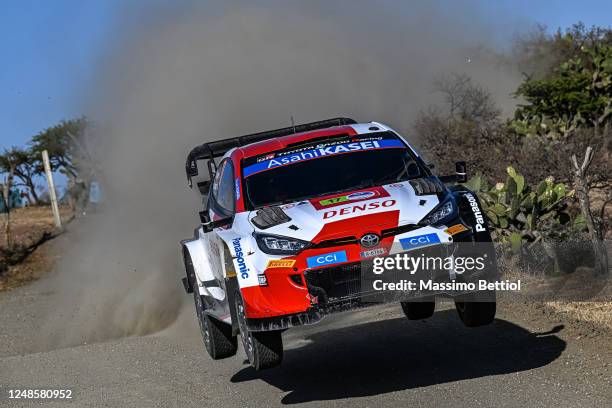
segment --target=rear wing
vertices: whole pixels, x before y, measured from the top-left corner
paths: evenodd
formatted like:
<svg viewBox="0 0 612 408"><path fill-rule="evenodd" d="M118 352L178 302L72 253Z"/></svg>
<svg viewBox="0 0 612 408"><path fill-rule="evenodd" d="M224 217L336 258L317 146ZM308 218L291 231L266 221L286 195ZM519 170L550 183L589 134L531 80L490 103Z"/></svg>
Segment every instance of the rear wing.
<svg viewBox="0 0 612 408"><path fill-rule="evenodd" d="M185 168L189 186L192 187L192 177L198 176L198 171L197 162L201 160L208 160L207 165L211 181L216 170L215 158L223 156L226 152L233 148L242 146L261 141L308 131L323 129L331 127L348 125L358 123L350 118L339 117L331 119L303 124L267 131L221 140L207 143L197 146L191 150L187 157Z"/></svg>

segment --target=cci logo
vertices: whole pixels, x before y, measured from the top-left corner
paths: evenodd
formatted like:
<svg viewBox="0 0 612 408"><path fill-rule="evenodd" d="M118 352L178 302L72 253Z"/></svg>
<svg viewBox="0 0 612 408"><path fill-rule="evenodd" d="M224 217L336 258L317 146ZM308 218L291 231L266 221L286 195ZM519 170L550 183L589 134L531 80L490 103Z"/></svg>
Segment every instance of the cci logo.
<svg viewBox="0 0 612 408"><path fill-rule="evenodd" d="M436 233L431 233L429 234L416 236L400 239L400 243L403 249L408 250L423 246L425 246L441 242Z"/></svg>
<svg viewBox="0 0 612 408"><path fill-rule="evenodd" d="M307 259L307 266L310 268L339 263L347 261L347 256L345 250L309 257Z"/></svg>

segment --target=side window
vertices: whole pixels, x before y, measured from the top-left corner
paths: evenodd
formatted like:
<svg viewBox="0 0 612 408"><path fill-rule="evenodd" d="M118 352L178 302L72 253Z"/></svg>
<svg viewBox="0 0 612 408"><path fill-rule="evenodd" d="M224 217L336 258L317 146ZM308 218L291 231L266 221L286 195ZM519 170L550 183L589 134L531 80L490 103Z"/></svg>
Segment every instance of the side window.
<svg viewBox="0 0 612 408"><path fill-rule="evenodd" d="M233 166L231 160L225 160L222 167L218 170L219 174L215 176L215 185L213 185L213 196L217 205L227 212L233 213L235 204L234 190L234 175Z"/></svg>
<svg viewBox="0 0 612 408"><path fill-rule="evenodd" d="M217 168L217 170L214 176L211 188L211 195L212 197L216 197L218 192L223 168Z"/></svg>

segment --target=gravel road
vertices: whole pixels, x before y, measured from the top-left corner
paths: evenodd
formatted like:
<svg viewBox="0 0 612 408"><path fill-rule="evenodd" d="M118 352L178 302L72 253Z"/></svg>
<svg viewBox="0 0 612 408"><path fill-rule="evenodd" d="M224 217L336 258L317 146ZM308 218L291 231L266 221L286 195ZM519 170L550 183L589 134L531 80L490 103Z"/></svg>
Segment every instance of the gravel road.
<svg viewBox="0 0 612 408"><path fill-rule="evenodd" d="M397 307L385 306L331 317L319 325L289 330L284 338L287 349L283 365L277 369L257 373L244 363L244 354L221 361L212 361L205 353L192 311L187 307L174 325L155 335L124 338L96 344L85 344L67 348L31 352L37 333L35 324L37 312L50 294L37 293L35 286L0 295L0 324L2 328L0 356L0 384L4 387L44 387L59 386L74 389L74 406L176 406L185 407L220 406L227 407L292 405L303 403L311 405L390 406L499 406L609 407L612 402L609 338L579 336L556 321L547 322L540 318L523 319L520 324L503 310L500 317L492 326L476 329L463 328L453 310L442 310L426 321L410 322L401 316ZM0 406L23 406L25 402L3 399Z"/></svg>
<svg viewBox="0 0 612 408"><path fill-rule="evenodd" d="M68 388L74 391L73 402L52 402L48 406L121 407L228 407L293 405L326 406L332 405L386 407L399 406L448 407L612 407L612 351L610 334L592 329L544 310L517 304L501 305L497 320L488 327L473 329L463 327L450 304L441 304L433 318L423 321L409 321L401 315L399 306L390 305L333 316L316 325L292 329L284 333L286 352L282 367L257 373L247 365L242 349L236 357L213 362L205 352L191 304L185 306L175 322L162 331L150 335L119 338L103 342L59 348L47 347L39 329L56 293L49 290L44 280L57 278L58 271L28 286L0 294L0 406L19 407L35 403L6 399L7 388Z"/></svg>

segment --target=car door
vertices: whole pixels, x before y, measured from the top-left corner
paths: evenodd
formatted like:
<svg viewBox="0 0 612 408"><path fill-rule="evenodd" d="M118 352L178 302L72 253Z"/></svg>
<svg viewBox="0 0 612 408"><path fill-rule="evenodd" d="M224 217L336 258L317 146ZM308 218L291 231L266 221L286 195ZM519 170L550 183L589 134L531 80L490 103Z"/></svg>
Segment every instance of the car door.
<svg viewBox="0 0 612 408"><path fill-rule="evenodd" d="M235 196L233 163L230 159L226 159L220 163L219 168L215 175L209 198L208 208L210 219L214 221L233 218L235 211ZM223 264L228 253L225 249L225 242L219 237L218 232L231 228L231 222L229 224L215 228L209 235L209 245L211 257L211 263L215 278L222 286L224 279L224 269Z"/></svg>

